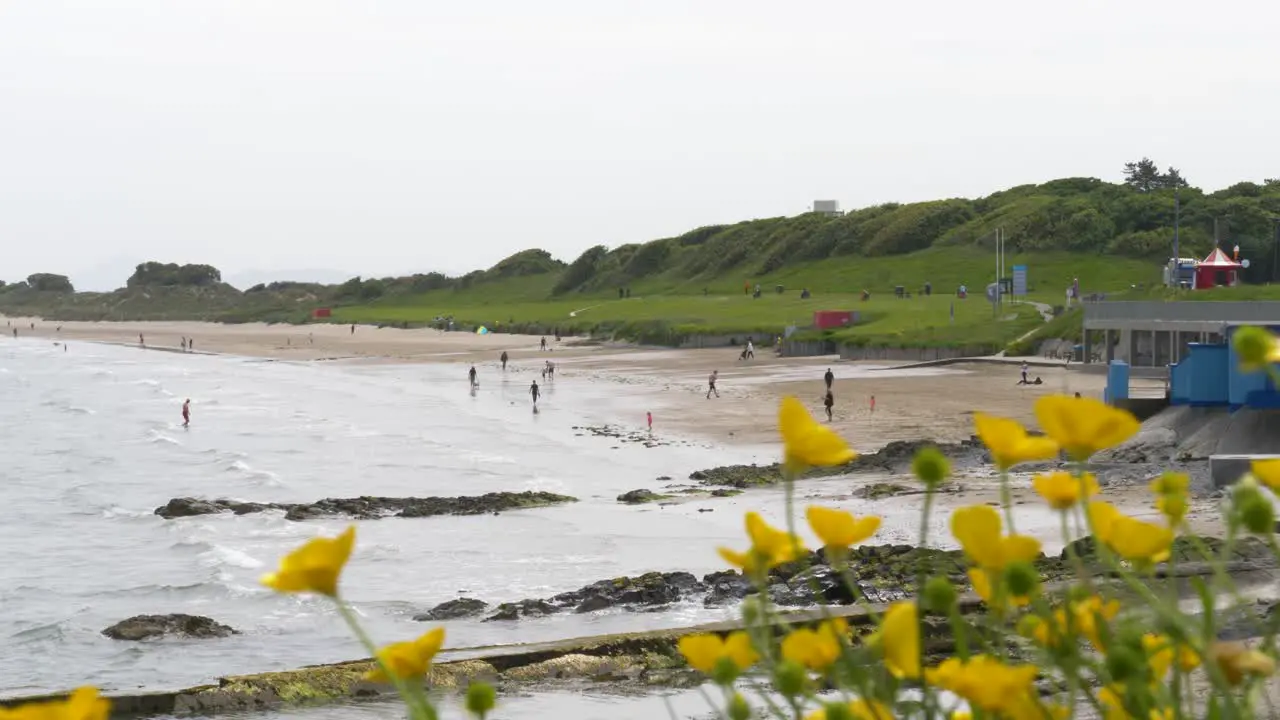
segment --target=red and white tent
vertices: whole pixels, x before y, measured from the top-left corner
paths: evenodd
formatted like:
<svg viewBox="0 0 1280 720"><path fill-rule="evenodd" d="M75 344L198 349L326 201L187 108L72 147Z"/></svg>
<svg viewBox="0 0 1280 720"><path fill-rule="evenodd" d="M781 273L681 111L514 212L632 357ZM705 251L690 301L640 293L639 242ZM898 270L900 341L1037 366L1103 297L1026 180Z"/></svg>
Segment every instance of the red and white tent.
<svg viewBox="0 0 1280 720"><path fill-rule="evenodd" d="M1242 268L1242 264L1233 260L1220 249L1215 248L1209 256L1198 264L1195 273L1195 289L1205 289L1220 286L1230 286L1236 284L1238 270Z"/></svg>

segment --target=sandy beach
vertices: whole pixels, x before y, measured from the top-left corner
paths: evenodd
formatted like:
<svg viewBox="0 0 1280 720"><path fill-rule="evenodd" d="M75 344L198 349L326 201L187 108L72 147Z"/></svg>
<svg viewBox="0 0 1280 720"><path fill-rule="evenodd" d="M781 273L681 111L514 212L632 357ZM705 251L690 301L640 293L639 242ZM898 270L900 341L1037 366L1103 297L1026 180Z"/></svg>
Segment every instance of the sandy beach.
<svg viewBox="0 0 1280 720"><path fill-rule="evenodd" d="M36 336L56 342L104 342L178 352L184 338L190 338L195 352L213 352L286 361L323 361L475 364L482 377L500 370L498 358L505 350L511 358L508 371L538 378L548 359L556 364L556 377L652 387L650 406L635 408L636 425L651 411L657 428L723 443L764 444L776 440L774 410L779 397L796 394L821 417L824 373L829 367L836 377L833 425L861 451L871 451L893 440L933 439L944 443L970 437L973 411L1009 416L1034 427L1033 405L1037 397L1054 392L1101 396L1106 378L1067 366L1032 368L1031 376L1043 379L1042 385L1019 386L1016 364L967 364L907 370L890 369L887 363L843 362L828 358L779 358L762 348L751 361L741 361L735 348L692 350L653 349L590 342L576 338L547 339L550 351L540 351L540 337L502 334L479 334L324 324L300 326L252 324L231 325L185 322L48 322L31 318L5 318L7 336L16 328L22 337ZM718 397L706 398L707 378L713 370L719 370Z"/></svg>

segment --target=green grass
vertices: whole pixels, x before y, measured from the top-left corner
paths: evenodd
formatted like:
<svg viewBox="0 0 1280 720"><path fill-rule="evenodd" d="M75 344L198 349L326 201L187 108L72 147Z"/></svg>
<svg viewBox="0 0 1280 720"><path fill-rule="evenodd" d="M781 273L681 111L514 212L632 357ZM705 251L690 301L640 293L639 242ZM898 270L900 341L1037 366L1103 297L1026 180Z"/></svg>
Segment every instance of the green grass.
<svg viewBox="0 0 1280 720"><path fill-rule="evenodd" d="M418 325L451 315L461 325L544 332L553 328L667 343L688 335L752 333L766 338L781 333L786 326L809 327L815 310L857 310L860 324L825 336L840 343L897 346L983 346L997 348L1036 327L1042 321L1030 305L1006 307L997 318L983 296L985 286L995 276L994 256L967 247L934 248L903 256L870 258L844 257L799 265L762 277L721 276L704 282L657 276L631 285L632 297L619 300L616 291L571 294L548 300L556 276L542 275L389 299L375 303L335 308L334 321ZM1151 263L1091 255L1047 253L1008 257L1007 265L1028 264L1030 299L1061 305L1063 292L1073 276L1080 278L1082 288L1108 291L1158 279L1159 268ZM765 292L758 300L742 293L742 282L759 283ZM904 285L914 297L899 300L892 295L895 285ZM962 283L970 287L968 300L955 299L953 291ZM919 292L925 281L933 283L934 295L925 298ZM801 301L799 291L807 286L814 296ZM869 301L860 300L863 288L872 293ZM773 291L779 283L786 288L782 295Z"/></svg>

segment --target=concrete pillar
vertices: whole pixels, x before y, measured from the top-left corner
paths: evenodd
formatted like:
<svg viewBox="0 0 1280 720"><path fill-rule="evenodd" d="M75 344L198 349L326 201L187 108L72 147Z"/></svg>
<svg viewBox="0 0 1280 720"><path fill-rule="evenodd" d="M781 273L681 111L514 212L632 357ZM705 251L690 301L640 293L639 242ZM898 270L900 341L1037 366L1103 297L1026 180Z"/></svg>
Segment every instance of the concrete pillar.
<svg viewBox="0 0 1280 720"><path fill-rule="evenodd" d="M1175 364L1180 362L1182 353L1181 332L1176 330L1170 331L1171 337L1171 363Z"/></svg>
<svg viewBox="0 0 1280 720"><path fill-rule="evenodd" d="M1082 361L1085 363L1090 363L1092 355L1092 348L1090 332L1086 330L1082 332L1083 340L1083 356Z"/></svg>
<svg viewBox="0 0 1280 720"><path fill-rule="evenodd" d="M1104 361L1108 366L1115 358L1115 346L1116 340L1111 329L1104 330Z"/></svg>
<svg viewBox="0 0 1280 720"><path fill-rule="evenodd" d="M1138 348L1137 338L1138 332L1134 330L1122 330L1120 335L1125 346L1125 359L1129 364L1132 367L1137 365L1137 346Z"/></svg>

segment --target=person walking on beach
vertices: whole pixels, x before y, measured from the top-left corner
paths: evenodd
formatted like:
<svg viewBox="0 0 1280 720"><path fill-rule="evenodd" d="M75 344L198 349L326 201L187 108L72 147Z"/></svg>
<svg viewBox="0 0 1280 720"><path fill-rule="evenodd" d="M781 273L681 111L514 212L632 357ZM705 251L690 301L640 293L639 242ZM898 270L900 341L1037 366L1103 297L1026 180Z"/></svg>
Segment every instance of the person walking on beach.
<svg viewBox="0 0 1280 720"><path fill-rule="evenodd" d="M186 352L187 349L186 337L182 335L180 342L181 351Z"/></svg>
<svg viewBox="0 0 1280 720"><path fill-rule="evenodd" d="M713 392L718 399L720 397L716 385L718 377L718 370L713 370L708 379L709 388L706 396L709 400Z"/></svg>
<svg viewBox="0 0 1280 720"><path fill-rule="evenodd" d="M754 359L754 346L752 341L749 338L746 345L746 359Z"/></svg>
<svg viewBox="0 0 1280 720"><path fill-rule="evenodd" d="M469 375L470 387L475 388L477 384L477 372L474 366L472 366L469 371Z"/></svg>
<svg viewBox="0 0 1280 720"><path fill-rule="evenodd" d="M876 400L874 395L870 395L870 413L874 414L876 407Z"/></svg>
<svg viewBox="0 0 1280 720"><path fill-rule="evenodd" d="M350 334L353 335L356 329L356 325L354 322L350 327Z"/></svg>
<svg viewBox="0 0 1280 720"><path fill-rule="evenodd" d="M832 390L828 388L825 394L823 402L829 423L833 420L833 412L834 398Z"/></svg>
<svg viewBox="0 0 1280 720"><path fill-rule="evenodd" d="M190 419L190 399L188 398L183 403L181 412L183 419L183 423L182 427L186 428L189 427Z"/></svg>
<svg viewBox="0 0 1280 720"><path fill-rule="evenodd" d="M1021 381L1017 384L1024 385L1029 384L1028 377L1029 366L1027 362L1023 361L1021 365Z"/></svg>
<svg viewBox="0 0 1280 720"><path fill-rule="evenodd" d="M835 377L832 371L829 367L824 375L825 387L829 392L832 388Z"/></svg>
<svg viewBox="0 0 1280 720"><path fill-rule="evenodd" d="M534 408L536 411L537 402L540 396L540 392L539 387L535 379L531 384L530 392Z"/></svg>
<svg viewBox="0 0 1280 720"><path fill-rule="evenodd" d="M653 418L651 410L645 414L646 416L649 434L653 433L652 432Z"/></svg>
<svg viewBox="0 0 1280 720"><path fill-rule="evenodd" d="M500 360L502 367L503 372L505 372L507 368L507 365L509 358L507 351L503 351L500 356Z"/></svg>
<svg viewBox="0 0 1280 720"><path fill-rule="evenodd" d="M140 332L139 337L139 343L141 347L145 347L145 340L144 336Z"/></svg>
<svg viewBox="0 0 1280 720"><path fill-rule="evenodd" d="M541 343L540 350L542 351L546 351L547 349L547 341L545 336L541 338Z"/></svg>

